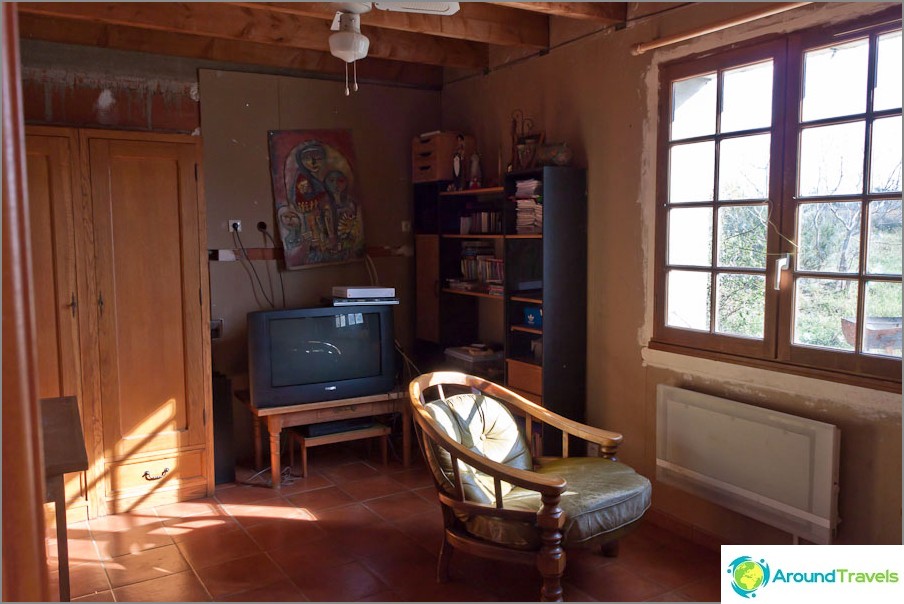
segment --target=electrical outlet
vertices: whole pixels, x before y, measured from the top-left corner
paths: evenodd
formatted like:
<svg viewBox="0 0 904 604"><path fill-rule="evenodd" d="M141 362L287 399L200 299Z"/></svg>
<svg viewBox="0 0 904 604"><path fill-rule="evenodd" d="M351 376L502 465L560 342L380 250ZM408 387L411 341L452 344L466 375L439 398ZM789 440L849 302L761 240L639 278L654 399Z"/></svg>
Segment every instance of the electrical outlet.
<svg viewBox="0 0 904 604"><path fill-rule="evenodd" d="M211 336L211 340L214 340L222 338L223 334L224 323L223 319L211 319L210 322Z"/></svg>
<svg viewBox="0 0 904 604"><path fill-rule="evenodd" d="M242 232L242 225L241 220L231 219L227 223L227 230L231 232L235 231L236 232Z"/></svg>
<svg viewBox="0 0 904 604"><path fill-rule="evenodd" d="M401 221L401 230L403 233L407 233L411 231L411 222L406 220L405 221Z"/></svg>

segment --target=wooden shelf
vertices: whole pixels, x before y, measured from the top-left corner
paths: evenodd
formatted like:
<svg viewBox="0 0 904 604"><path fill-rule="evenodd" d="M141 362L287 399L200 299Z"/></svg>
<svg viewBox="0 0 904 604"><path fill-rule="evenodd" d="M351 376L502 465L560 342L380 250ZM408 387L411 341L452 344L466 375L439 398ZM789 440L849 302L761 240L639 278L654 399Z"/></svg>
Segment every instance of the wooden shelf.
<svg viewBox="0 0 904 604"><path fill-rule="evenodd" d="M536 239L540 240L544 237L542 233L533 233L529 234L509 234L505 236L508 239Z"/></svg>
<svg viewBox="0 0 904 604"><path fill-rule="evenodd" d="M458 191L444 191L439 193L439 197L468 196L491 195L501 194L505 191L503 187L487 187L489 188L469 189Z"/></svg>
<svg viewBox="0 0 904 604"><path fill-rule="evenodd" d="M483 239L500 240L504 238L505 236L501 234L444 234L440 237L450 239Z"/></svg>
<svg viewBox="0 0 904 604"><path fill-rule="evenodd" d="M511 331L516 332L521 332L539 335L542 335L542 329L530 327L523 325L511 325Z"/></svg>
<svg viewBox="0 0 904 604"><path fill-rule="evenodd" d="M503 300L505 296L497 295L491 295L485 292L480 291L476 291L460 290L448 288L444 288L442 291L445 293L468 296L493 299L494 300Z"/></svg>
<svg viewBox="0 0 904 604"><path fill-rule="evenodd" d="M535 290L533 291L526 291L512 292L510 295L510 301L530 303L539 305L543 305L542 290Z"/></svg>

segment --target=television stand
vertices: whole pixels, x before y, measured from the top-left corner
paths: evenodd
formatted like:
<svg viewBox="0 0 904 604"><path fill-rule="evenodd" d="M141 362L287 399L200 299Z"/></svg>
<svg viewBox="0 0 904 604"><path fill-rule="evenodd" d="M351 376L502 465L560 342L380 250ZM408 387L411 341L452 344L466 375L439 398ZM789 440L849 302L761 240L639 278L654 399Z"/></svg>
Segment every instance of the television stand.
<svg viewBox="0 0 904 604"><path fill-rule="evenodd" d="M235 391L234 396L248 408L252 415L255 462L256 470L263 466L263 455L260 428L265 421L269 436L272 487L279 489L281 480L280 437L283 429L293 427L354 418L396 413L402 413L402 446L403 466L408 467L410 463L411 415L405 392L397 391L374 395L329 401L277 407L258 408L251 404L249 391L245 390Z"/></svg>

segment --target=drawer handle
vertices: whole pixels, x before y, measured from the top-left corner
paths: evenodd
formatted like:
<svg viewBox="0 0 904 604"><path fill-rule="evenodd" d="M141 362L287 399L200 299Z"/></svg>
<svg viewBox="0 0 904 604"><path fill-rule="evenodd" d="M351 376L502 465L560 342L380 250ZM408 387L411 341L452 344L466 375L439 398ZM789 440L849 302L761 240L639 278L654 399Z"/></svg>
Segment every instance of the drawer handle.
<svg viewBox="0 0 904 604"><path fill-rule="evenodd" d="M170 470L170 468L165 468L160 475L152 476L149 471L145 471L142 476L145 480L150 481L154 481L159 480L166 476Z"/></svg>
<svg viewBox="0 0 904 604"><path fill-rule="evenodd" d="M424 151L426 152L421 152L417 155L422 158L426 158L430 157L433 153L432 151Z"/></svg>

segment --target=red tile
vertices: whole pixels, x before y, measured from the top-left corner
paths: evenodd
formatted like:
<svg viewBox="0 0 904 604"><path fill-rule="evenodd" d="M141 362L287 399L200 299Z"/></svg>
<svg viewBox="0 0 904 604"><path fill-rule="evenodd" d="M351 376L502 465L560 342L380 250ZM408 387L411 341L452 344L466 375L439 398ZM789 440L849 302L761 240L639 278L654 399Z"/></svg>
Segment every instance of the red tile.
<svg viewBox="0 0 904 604"><path fill-rule="evenodd" d="M574 583L576 587L600 601L643 601L660 595L670 590L661 585L645 579L616 564L602 566L590 577L578 577L568 576L568 580ZM567 565L565 573L568 574Z"/></svg>
<svg viewBox="0 0 904 604"><path fill-rule="evenodd" d="M268 487L239 485L233 486L231 485L226 487L218 487L215 492L215 499L221 504L245 504L279 497L279 491Z"/></svg>
<svg viewBox="0 0 904 604"><path fill-rule="evenodd" d="M292 580L311 601L355 601L390 588L357 562L353 562L336 567L301 569L292 575Z"/></svg>
<svg viewBox="0 0 904 604"><path fill-rule="evenodd" d="M92 529L92 533L100 555L103 560L107 560L128 554L133 554L157 548L174 545L172 540L162 523L156 522L152 524L146 524L132 529L103 531Z"/></svg>
<svg viewBox="0 0 904 604"><path fill-rule="evenodd" d="M406 491L384 497L367 501L365 505L371 510L387 521L393 522L424 513L437 511L438 505L429 503L410 491Z"/></svg>
<svg viewBox="0 0 904 604"><path fill-rule="evenodd" d="M223 599L225 601L256 602L284 602L307 601L300 589L293 583L287 579L271 584L262 586L246 591L237 593Z"/></svg>
<svg viewBox="0 0 904 604"><path fill-rule="evenodd" d="M118 557L106 562L105 566L111 585L115 588L189 570L189 566L175 545L170 545L133 554Z"/></svg>
<svg viewBox="0 0 904 604"><path fill-rule="evenodd" d="M236 526L234 530L216 533L192 535L177 543L177 547L193 568L197 569L224 563L259 551L258 547L245 532Z"/></svg>
<svg viewBox="0 0 904 604"><path fill-rule="evenodd" d="M181 542L190 537L197 537L201 535L215 535L239 530L240 526L233 517L224 513L210 516L204 514L183 518L167 520L164 525L166 533L177 543Z"/></svg>
<svg viewBox="0 0 904 604"><path fill-rule="evenodd" d="M154 509L158 517L164 524L168 524L173 521L199 515L212 516L225 514L215 498L205 498L179 502L165 505L157 506Z"/></svg>
<svg viewBox="0 0 904 604"><path fill-rule="evenodd" d="M210 593L214 600L221 600L226 596L284 580L285 576L273 562L264 553L259 553L197 570L197 574Z"/></svg>
<svg viewBox="0 0 904 604"><path fill-rule="evenodd" d="M376 558L385 562L399 558L419 559L425 556L424 551L407 536L390 525L378 524L373 526L361 527L356 535L346 535L336 538L337 543L358 558Z"/></svg>
<svg viewBox="0 0 904 604"><path fill-rule="evenodd" d="M276 519L286 519L300 517L309 517L309 515L291 502L281 497L243 504L224 504L223 509L245 528L250 527L260 523Z"/></svg>
<svg viewBox="0 0 904 604"><path fill-rule="evenodd" d="M92 533L108 533L128 530L141 527L154 526L159 525L161 520L156 514L152 507L138 512L130 512L93 518L87 521Z"/></svg>
<svg viewBox="0 0 904 604"><path fill-rule="evenodd" d="M84 596L77 598L72 598L71 602L72 601L91 602L111 602L115 601L115 599L112 590L101 592Z"/></svg>
<svg viewBox="0 0 904 604"><path fill-rule="evenodd" d="M177 574L146 581L119 588L113 590L117 601L179 602L200 601L211 601L211 596L191 570Z"/></svg>
<svg viewBox="0 0 904 604"><path fill-rule="evenodd" d="M314 520L297 516L293 518L273 520L254 525L246 529L248 534L262 550L267 551L296 545L312 543L325 538L326 534Z"/></svg>
<svg viewBox="0 0 904 604"><path fill-rule="evenodd" d="M354 561L354 557L343 546L328 538L324 538L318 541L301 544L296 543L286 547L269 551L268 555L291 578L296 569L335 567Z"/></svg>
<svg viewBox="0 0 904 604"><path fill-rule="evenodd" d="M339 484L339 488L356 500L364 501L406 491L407 489L404 485L387 476L377 476Z"/></svg>
<svg viewBox="0 0 904 604"><path fill-rule="evenodd" d="M343 484L352 481L358 481L365 478L369 478L379 476L380 472L370 465L363 462L352 462L332 467L328 467L320 470L325 476L337 484Z"/></svg>
<svg viewBox="0 0 904 604"><path fill-rule="evenodd" d="M319 473L310 471L309 468L308 476L303 478L299 476L294 478L292 483L282 486L280 490L283 497L288 497L303 492L310 491L327 487L334 486L334 484L330 479Z"/></svg>
<svg viewBox="0 0 904 604"><path fill-rule="evenodd" d="M704 578L681 587L676 591L686 597L688 601L705 602L717 602L721 601L721 580L722 574L715 571L711 573L700 573Z"/></svg>
<svg viewBox="0 0 904 604"><path fill-rule="evenodd" d="M70 598L74 598L111 590L111 585L102 563L98 561L84 564L70 568Z"/></svg>
<svg viewBox="0 0 904 604"><path fill-rule="evenodd" d="M331 508L347 505L356 500L335 486L304 492L289 497L288 500L293 504L316 515L317 512Z"/></svg>
<svg viewBox="0 0 904 604"><path fill-rule="evenodd" d="M389 473L387 475L409 488L412 489L429 487L433 489L433 479L429 469L423 468L415 468Z"/></svg>

